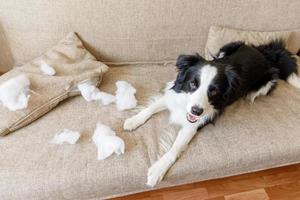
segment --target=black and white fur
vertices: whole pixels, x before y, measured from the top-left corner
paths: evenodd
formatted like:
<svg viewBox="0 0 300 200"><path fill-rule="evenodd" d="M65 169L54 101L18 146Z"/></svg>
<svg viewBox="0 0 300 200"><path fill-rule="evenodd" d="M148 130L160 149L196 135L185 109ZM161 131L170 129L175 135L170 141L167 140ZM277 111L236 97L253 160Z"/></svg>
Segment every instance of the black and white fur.
<svg viewBox="0 0 300 200"><path fill-rule="evenodd" d="M300 80L297 74L297 66L295 60L287 50L285 50L283 42L279 41L275 41L265 45L255 46L246 44L242 42L236 42L230 43L222 47L217 55L212 61L208 61L198 55L182 55L178 57L176 65L178 69L178 74L176 79L166 90L163 96L136 115L126 120L124 124L124 129L130 131L145 123L152 115L166 109L170 110L170 122L180 125L181 129L178 134L170 150L167 152L148 169L148 176L147 185L153 186L161 180L167 171L173 164L179 155L186 147L198 130L207 124L212 122L223 112L226 107L242 97L247 97L253 102L258 96L267 95L275 88L278 79L283 79L295 87L300 88Z"/></svg>

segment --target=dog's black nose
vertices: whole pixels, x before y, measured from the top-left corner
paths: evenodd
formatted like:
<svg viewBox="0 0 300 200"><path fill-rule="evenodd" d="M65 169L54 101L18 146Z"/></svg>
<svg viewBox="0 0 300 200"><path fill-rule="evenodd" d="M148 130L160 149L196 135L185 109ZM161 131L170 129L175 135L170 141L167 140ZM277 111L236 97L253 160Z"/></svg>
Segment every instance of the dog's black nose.
<svg viewBox="0 0 300 200"><path fill-rule="evenodd" d="M198 107L199 106L192 106L191 111L192 114L198 116L199 116L203 113L203 109Z"/></svg>

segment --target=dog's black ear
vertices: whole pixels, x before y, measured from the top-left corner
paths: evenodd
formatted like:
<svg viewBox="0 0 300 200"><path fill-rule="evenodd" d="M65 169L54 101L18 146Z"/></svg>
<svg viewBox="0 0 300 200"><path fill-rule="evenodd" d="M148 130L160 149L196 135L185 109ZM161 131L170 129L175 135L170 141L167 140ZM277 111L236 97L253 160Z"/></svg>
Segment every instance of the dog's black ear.
<svg viewBox="0 0 300 200"><path fill-rule="evenodd" d="M177 59L176 65L179 70L183 70L200 62L204 62L206 60L198 54L197 52L195 55L180 55Z"/></svg>
<svg viewBox="0 0 300 200"><path fill-rule="evenodd" d="M230 103L236 98L238 90L241 84L241 80L239 75L235 68L231 66L226 66L225 69L225 73L224 71L228 84L228 86L223 96L224 102L224 103L228 104Z"/></svg>

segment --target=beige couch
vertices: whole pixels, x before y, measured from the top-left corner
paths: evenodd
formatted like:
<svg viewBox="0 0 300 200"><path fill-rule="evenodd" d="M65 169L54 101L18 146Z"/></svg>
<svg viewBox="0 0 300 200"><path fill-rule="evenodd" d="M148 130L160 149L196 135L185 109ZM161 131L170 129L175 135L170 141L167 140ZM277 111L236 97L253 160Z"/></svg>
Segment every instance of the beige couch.
<svg viewBox="0 0 300 200"><path fill-rule="evenodd" d="M252 105L245 101L240 101L229 108L215 126L210 125L200 131L188 148L167 174L165 179L155 188L145 187L147 168L156 160L159 153L158 140L167 128L167 113L159 114L138 130L130 134L122 131L123 119L133 114L129 112L117 112L114 106L102 107L95 103L87 103L80 97L76 97L62 103L55 109L35 122L5 137L0 139L0 200L27 199L44 199L63 200L67 199L94 200L203 180L217 178L300 162L300 92L282 82L271 97L262 98ZM114 83L118 80L125 80L133 84L137 89L137 96L140 105L145 105L148 98L159 91L165 83L175 77L176 71L172 63L180 53L198 52L203 54L208 31L210 25L221 25L244 29L270 31L300 29L300 0L263 0L259 1L247 0L185 0L105 0L93 1L71 0L56 1L48 0L19 0L17 1L0 1L0 71L7 71L13 66L28 61L44 52L71 31L77 31L88 49L100 60L111 66L100 87L104 91L113 93L115 89ZM126 142L126 153L121 156L113 156L104 161L96 161L96 147L90 140L97 121L110 125ZM83 136L75 146L56 146L48 143L54 134L66 127L82 131Z"/></svg>

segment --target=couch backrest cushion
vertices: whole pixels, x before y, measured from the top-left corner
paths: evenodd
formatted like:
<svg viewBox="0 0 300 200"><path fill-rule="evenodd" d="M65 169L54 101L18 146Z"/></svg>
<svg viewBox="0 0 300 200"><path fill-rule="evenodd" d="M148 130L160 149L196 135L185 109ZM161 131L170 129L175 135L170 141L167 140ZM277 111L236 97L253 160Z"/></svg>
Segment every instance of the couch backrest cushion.
<svg viewBox="0 0 300 200"><path fill-rule="evenodd" d="M174 60L181 53L191 53L196 51L203 54L209 28L212 25L220 25L247 30L268 31L288 30L300 28L300 0L294 0L285 1L279 0L262 0L258 1L248 0L232 0L228 1L218 0L152 0L103 0L93 1L71 0L56 1L50 0L20 0L16 1L0 1L0 66L4 70L15 64L27 62L55 44L55 42L71 31L76 31L84 42L87 49L103 62L125 62Z"/></svg>
<svg viewBox="0 0 300 200"><path fill-rule="evenodd" d="M213 59L213 56L216 56L219 51L225 44L236 41L242 41L248 44L256 45L266 44L272 41L279 40L284 41L286 47L292 54L296 55L300 47L300 30L288 31L268 32L250 31L244 30L234 29L218 26L212 26L209 30L208 37L205 49L205 58L209 60Z"/></svg>

